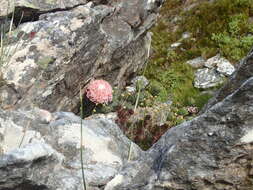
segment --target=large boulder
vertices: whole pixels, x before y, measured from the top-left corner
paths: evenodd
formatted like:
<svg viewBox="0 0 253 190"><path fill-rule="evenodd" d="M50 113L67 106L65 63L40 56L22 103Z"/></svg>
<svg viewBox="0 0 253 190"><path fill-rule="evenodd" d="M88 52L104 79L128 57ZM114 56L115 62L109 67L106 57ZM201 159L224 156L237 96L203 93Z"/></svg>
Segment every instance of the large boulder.
<svg viewBox="0 0 253 190"><path fill-rule="evenodd" d="M90 79L97 78L102 78L109 81L113 85L124 86L129 77L134 75L144 64L149 56L149 52L151 39L150 34L146 32L155 22L157 15L157 10L163 1L161 0L147 1L143 0L97 1L69 1L50 1L38 1L24 1L17 2L15 11L17 15L15 19L17 23L20 15L24 17L19 26L13 32L8 35L8 44L5 45L6 53L5 58L6 62L1 68L2 78L5 82L0 89L1 107L5 109L10 108L29 108L36 106L51 111L61 110L70 111L75 111L78 109L79 97L79 90L85 86ZM7 0L0 1L4 4Z"/></svg>
<svg viewBox="0 0 253 190"><path fill-rule="evenodd" d="M28 111L21 110L13 111L6 111L0 110L0 185L0 190L13 190L46 189L54 190L58 189L67 190L82 189L82 177L80 153L81 144L80 134L81 118L69 112L57 112L52 114L44 110L36 109ZM90 190L96 190L102 187L118 173L128 160L129 149L131 145L131 160L135 160L144 154L139 147L126 138L115 123L108 119L98 118L97 119L85 120L82 121L83 131L83 158L85 178L88 186Z"/></svg>
<svg viewBox="0 0 253 190"><path fill-rule="evenodd" d="M147 155L136 161L127 164L119 174L106 185L105 190L123 190L130 189L147 190L178 189L189 190L193 189L202 190L250 190L253 186L253 162L252 158L253 152L253 74L253 56L252 51L247 58L243 60L239 69L225 87L219 92L223 92L223 96L217 96L216 101L203 113L197 117L180 125L168 130L156 144L149 150Z"/></svg>

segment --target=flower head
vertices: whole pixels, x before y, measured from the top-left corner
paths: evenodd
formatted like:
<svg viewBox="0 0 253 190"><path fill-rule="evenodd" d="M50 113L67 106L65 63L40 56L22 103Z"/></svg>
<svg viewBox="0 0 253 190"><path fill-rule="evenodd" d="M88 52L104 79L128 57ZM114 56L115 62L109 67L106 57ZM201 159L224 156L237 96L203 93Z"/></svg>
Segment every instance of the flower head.
<svg viewBox="0 0 253 190"><path fill-rule="evenodd" d="M194 114L198 113L198 107L191 106L187 108L187 111L192 114Z"/></svg>
<svg viewBox="0 0 253 190"><path fill-rule="evenodd" d="M92 80L88 85L85 92L86 93L86 97L91 101L97 104L108 103L112 101L112 96L113 93L111 85L106 81L104 80Z"/></svg>

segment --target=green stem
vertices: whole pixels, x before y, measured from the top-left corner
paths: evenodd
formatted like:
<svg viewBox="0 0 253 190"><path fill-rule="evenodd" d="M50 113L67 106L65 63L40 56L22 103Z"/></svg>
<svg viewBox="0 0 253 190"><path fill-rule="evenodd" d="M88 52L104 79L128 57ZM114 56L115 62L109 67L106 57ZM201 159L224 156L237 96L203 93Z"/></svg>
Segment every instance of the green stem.
<svg viewBox="0 0 253 190"><path fill-rule="evenodd" d="M140 96L141 90L141 86L139 86L138 91L137 97L134 108L134 113L135 113L138 106ZM132 160L131 159L132 150L133 146L133 142L131 141L128 154L128 161ZM143 76L145 73L147 65L147 61L146 60L144 67ZM149 51L148 49L148 53L149 55ZM132 130L132 126L131 129ZM130 132L132 133L132 131Z"/></svg>
<svg viewBox="0 0 253 190"><path fill-rule="evenodd" d="M86 184L84 171L83 156L83 149L84 145L83 138L83 100L81 86L80 88L80 98L81 108L80 106L81 110L81 125L80 130L81 136L80 143L81 163L82 176L83 184L83 189L86 190Z"/></svg>

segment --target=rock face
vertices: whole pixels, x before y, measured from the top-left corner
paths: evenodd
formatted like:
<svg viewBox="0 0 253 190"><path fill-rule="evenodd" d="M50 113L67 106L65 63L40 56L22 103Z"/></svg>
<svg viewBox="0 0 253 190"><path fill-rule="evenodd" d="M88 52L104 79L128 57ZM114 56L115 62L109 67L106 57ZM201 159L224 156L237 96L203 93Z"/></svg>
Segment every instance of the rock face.
<svg viewBox="0 0 253 190"><path fill-rule="evenodd" d="M70 1L46 1L45 7L34 1L25 1L18 1L17 11L24 11L25 18L29 19L32 14L35 21L31 22L24 22L15 30L11 34L9 44L5 47L14 54L9 61L1 67L4 81L0 81L1 108L14 108L14 110L0 110L0 190L77 190L82 189L82 176L80 154L81 147L80 140L84 140L83 159L85 176L89 190L161 190L165 189L190 190L194 189L201 190L251 190L253 185L253 51L242 61L238 70L232 75L230 80L209 103L201 115L167 131L156 144L146 152L141 151L139 147L127 139L113 121L114 115L82 120L71 112L48 112L58 110L67 110L74 111L78 108L79 98L79 87L83 88L91 78L103 78L116 85L121 85L143 65L149 54L150 37L146 32L156 19L156 11L162 2L158 0L125 0ZM83 137L80 132L81 120L83 125ZM213 70L220 65L216 64L215 68L205 68L209 70ZM32 108L38 106L47 110ZM7 1L0 1L2 6Z"/></svg>
<svg viewBox="0 0 253 190"><path fill-rule="evenodd" d="M252 62L253 58L252 51L249 56L243 60L239 69L228 83L220 92L215 100L203 114L190 121L186 122L167 131L157 143L149 150L147 154L139 160L128 164L124 168L114 179L107 184L104 190L121 190L129 189L148 190L179 189L188 190L193 189L202 190L206 189L213 190L232 190L236 189L245 190L250 190L253 186L253 160L252 162L253 149L252 145L253 139L253 66ZM218 96L223 92L224 97Z"/></svg>
<svg viewBox="0 0 253 190"><path fill-rule="evenodd" d="M223 99L234 91L241 85L250 77L253 76L253 66L252 68L253 60L253 48L248 55L242 60L239 67L236 71L231 77L231 78L219 91L215 96L215 97L210 100L203 110L205 111L206 110L218 102L222 101Z"/></svg>
<svg viewBox="0 0 253 190"><path fill-rule="evenodd" d="M13 189L17 190L44 189L57 190L55 189L67 190L82 189L82 185L80 155L80 118L69 112L57 112L53 114L44 110L35 109L28 111L21 110L9 112L0 110L0 146L1 150L0 161L0 175L1 173L0 186L1 190ZM106 119L98 119L94 120L83 120L83 131L84 149L83 153L85 173L86 180L90 190L96 190L103 186L112 179L127 161L129 148L131 143L122 133L118 127L110 120ZM132 144L131 159L135 160L144 153L134 144Z"/></svg>
<svg viewBox="0 0 253 190"><path fill-rule="evenodd" d="M7 62L1 69L6 85L2 86L0 90L0 95L2 104L2 108L29 108L36 106L51 111L61 110L74 111L78 110L79 94L79 89L84 87L88 80L95 78L102 78L109 81L113 85L124 86L127 79L138 71L143 65L148 57L151 39L147 31L155 21L157 15L156 11L163 1L159 0L149 1L122 0L118 1L91 1L87 2L82 0L70 1L28 1L24 0L17 3L17 15L23 11L25 19L9 37L9 44L5 48L14 55L10 57L5 54ZM7 3L7 0L2 0L1 4Z"/></svg>

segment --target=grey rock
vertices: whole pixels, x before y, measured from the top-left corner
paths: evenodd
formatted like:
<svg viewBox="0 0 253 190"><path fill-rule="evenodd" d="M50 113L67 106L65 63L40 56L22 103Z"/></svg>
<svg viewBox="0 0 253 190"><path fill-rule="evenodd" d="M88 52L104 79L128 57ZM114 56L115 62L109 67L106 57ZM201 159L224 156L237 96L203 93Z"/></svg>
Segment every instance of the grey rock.
<svg viewBox="0 0 253 190"><path fill-rule="evenodd" d="M0 110L0 146L2 150L0 157L0 175L1 173L0 186L0 190L11 189L35 189L41 187L52 190L58 189L67 190L82 189L82 184L80 154L80 118L72 113L68 112L57 112L52 114L44 110L36 109L28 111L21 110L13 111L6 111ZM132 143L131 160L135 160L144 154L139 147L126 138L116 124L110 119L97 117L96 119L89 119L83 120L83 135L84 147L83 152L85 177L90 190L95 190L104 185L113 178L128 160L128 154L131 142Z"/></svg>
<svg viewBox="0 0 253 190"><path fill-rule="evenodd" d="M182 45L182 43L180 42L176 42L170 45L171 48L176 48Z"/></svg>
<svg viewBox="0 0 253 190"><path fill-rule="evenodd" d="M220 54L217 54L217 55L207 60L204 65L209 68L216 68L219 73L220 71L220 73L225 75L228 76L232 75L235 70L235 67L226 59L220 56Z"/></svg>
<svg viewBox="0 0 253 190"><path fill-rule="evenodd" d="M250 53L239 63L239 67L238 68L233 74L230 78L230 79L217 93L208 103L203 109L203 112L218 102L222 101L223 99L234 91L241 85L250 77L253 76L253 66L252 68L253 62L253 49L251 49Z"/></svg>
<svg viewBox="0 0 253 190"><path fill-rule="evenodd" d="M2 103L1 108L26 108L39 107L52 112L57 110L78 112L79 96L80 85L83 89L89 80L95 78L102 78L108 81L112 85L124 87L129 80L130 76L135 75L144 64L148 58L150 49L151 37L147 31L153 25L156 20L158 9L163 1L159 0L149 1L122 0L118 1L109 0L111 1L94 1L87 3L84 1L54 1L48 7L41 1L31 1L32 6L24 4L19 8L25 11L29 6L29 9L44 10L37 14L38 20L23 23L12 32L7 48L11 54L10 59L0 70L3 74L3 78L11 88L4 86L0 88L0 95ZM60 3L67 3L63 8L58 9ZM18 3L28 2L24 0Z"/></svg>
<svg viewBox="0 0 253 190"><path fill-rule="evenodd" d="M208 189L213 190L236 189L252 189L252 170L253 164L252 160L253 124L253 74L239 84L235 85L233 91L225 97L222 101L218 102L210 107L202 114L190 121L186 122L167 131L156 144L155 143L145 156L134 162L128 164L106 185L105 190L124 190L128 189L149 190L176 189L182 189L186 190L195 189L199 190ZM249 73L252 69L252 55L241 65L241 71L244 69L250 69ZM235 74L235 78L240 77ZM233 79L229 82L234 83ZM237 71L237 74L243 74Z"/></svg>
<svg viewBox="0 0 253 190"><path fill-rule="evenodd" d="M217 64L221 61L221 57L220 54L218 54L215 56L210 58L206 61L204 65L206 65L204 66L208 68L212 68L216 67Z"/></svg>
<svg viewBox="0 0 253 190"><path fill-rule="evenodd" d="M196 58L195 58L186 62L186 64L188 64L192 66L194 68L200 68L204 66L206 60L202 57L198 57Z"/></svg>
<svg viewBox="0 0 253 190"><path fill-rule="evenodd" d="M182 39L186 39L191 37L191 33L189 32L184 32L182 35Z"/></svg>
<svg viewBox="0 0 253 190"><path fill-rule="evenodd" d="M33 0L18 0L14 1L4 0L0 0L1 7L0 8L0 17L3 17L9 14L10 14L16 9L20 7L22 7L26 8L26 14L29 10L31 13L33 9L33 11L44 12L51 11L57 9L64 9L76 6L87 3L87 0L74 0L70 1L66 0L49 0L51 1L43 0L39 1ZM15 1L15 5L14 7L14 3Z"/></svg>
<svg viewBox="0 0 253 190"><path fill-rule="evenodd" d="M204 89L217 86L223 83L224 81L224 77L220 74L214 69L205 68L203 69L198 69L195 74L194 85L196 88L200 88Z"/></svg>
<svg viewBox="0 0 253 190"><path fill-rule="evenodd" d="M228 60L224 59L222 60L224 61L220 61L217 65L217 70L218 72L227 76L228 76L232 75L235 70L235 68Z"/></svg>

